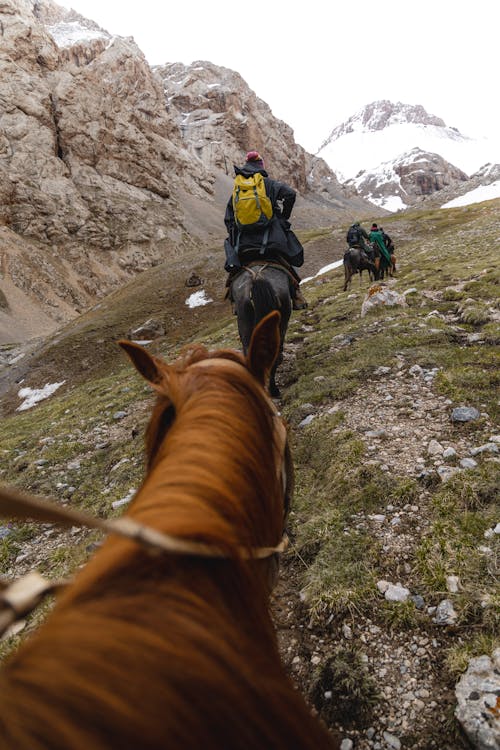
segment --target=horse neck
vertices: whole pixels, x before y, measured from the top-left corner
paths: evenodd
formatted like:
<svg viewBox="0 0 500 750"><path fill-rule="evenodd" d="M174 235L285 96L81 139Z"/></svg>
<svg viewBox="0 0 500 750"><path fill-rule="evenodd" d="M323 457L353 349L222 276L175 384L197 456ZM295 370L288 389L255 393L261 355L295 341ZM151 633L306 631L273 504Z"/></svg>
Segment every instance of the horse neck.
<svg viewBox="0 0 500 750"><path fill-rule="evenodd" d="M214 544L259 546L276 544L281 536L282 512L281 491L274 462L272 417L263 411L261 403L252 392L244 393L235 389L221 389L219 384L212 388L205 388L191 395L178 411L175 419L162 442L129 513L139 521L171 534L200 540Z"/></svg>

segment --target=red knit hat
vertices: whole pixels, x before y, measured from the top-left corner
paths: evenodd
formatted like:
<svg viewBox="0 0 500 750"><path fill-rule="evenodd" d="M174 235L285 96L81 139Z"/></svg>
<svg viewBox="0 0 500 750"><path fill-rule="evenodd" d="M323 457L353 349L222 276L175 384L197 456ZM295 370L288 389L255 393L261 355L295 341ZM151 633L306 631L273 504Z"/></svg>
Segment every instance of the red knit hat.
<svg viewBox="0 0 500 750"><path fill-rule="evenodd" d="M264 162L262 158L257 151L253 150L249 151L246 155L246 161L258 164L260 166L264 167Z"/></svg>
<svg viewBox="0 0 500 750"><path fill-rule="evenodd" d="M377 230L378 228L377 224L375 223L373 223L371 227L371 230Z"/></svg>

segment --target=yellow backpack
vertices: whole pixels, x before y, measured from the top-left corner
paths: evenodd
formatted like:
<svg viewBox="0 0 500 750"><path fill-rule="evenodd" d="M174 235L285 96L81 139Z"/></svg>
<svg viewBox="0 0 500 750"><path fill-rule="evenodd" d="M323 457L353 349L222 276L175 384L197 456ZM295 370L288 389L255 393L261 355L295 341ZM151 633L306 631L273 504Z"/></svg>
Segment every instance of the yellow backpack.
<svg viewBox="0 0 500 750"><path fill-rule="evenodd" d="M271 201L267 195L265 185L264 179L261 173L258 172L248 177L238 174L234 181L232 199L235 221L238 228L261 227L267 226L272 218L273 214L273 209Z"/></svg>

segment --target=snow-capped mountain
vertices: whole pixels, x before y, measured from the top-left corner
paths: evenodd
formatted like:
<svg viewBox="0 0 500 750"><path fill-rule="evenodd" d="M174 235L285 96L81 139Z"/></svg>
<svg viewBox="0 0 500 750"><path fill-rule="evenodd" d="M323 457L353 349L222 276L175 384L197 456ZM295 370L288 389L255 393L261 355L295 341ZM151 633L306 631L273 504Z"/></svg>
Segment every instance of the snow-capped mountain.
<svg viewBox="0 0 500 750"><path fill-rule="evenodd" d="M339 180L355 186L360 193L377 205L392 211L400 210L457 181L457 187L486 164L500 163L500 142L465 136L455 128L446 126L443 120L426 112L421 105L410 105L383 100L369 104L334 129L318 150L317 155L323 158L336 174Z"/></svg>

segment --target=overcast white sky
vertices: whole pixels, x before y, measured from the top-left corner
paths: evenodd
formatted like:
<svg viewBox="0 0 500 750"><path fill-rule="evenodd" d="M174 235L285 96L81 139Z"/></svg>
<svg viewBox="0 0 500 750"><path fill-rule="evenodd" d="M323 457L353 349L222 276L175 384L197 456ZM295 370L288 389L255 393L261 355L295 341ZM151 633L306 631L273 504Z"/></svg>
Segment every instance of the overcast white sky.
<svg viewBox="0 0 500 750"><path fill-rule="evenodd" d="M447 125L456 127L465 135L498 137L500 118L500 98L498 94L498 77L500 72L498 35L499 15L497 0L476 0L463 5L454 0L420 0L414 3L403 0L309 0L295 3L241 3L224 0L93 0L58 0L61 5L73 8L113 34L132 36L151 64L205 60L238 71L254 92L270 106L274 114L293 128L296 141L313 154L333 128L370 102L382 99L422 105L428 112L444 119Z"/></svg>

